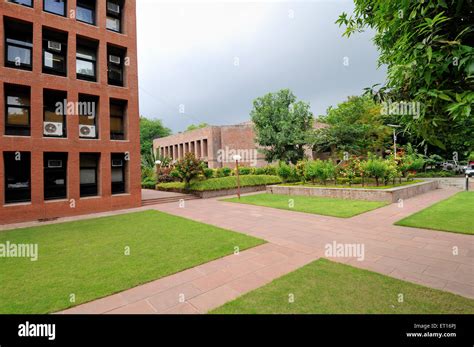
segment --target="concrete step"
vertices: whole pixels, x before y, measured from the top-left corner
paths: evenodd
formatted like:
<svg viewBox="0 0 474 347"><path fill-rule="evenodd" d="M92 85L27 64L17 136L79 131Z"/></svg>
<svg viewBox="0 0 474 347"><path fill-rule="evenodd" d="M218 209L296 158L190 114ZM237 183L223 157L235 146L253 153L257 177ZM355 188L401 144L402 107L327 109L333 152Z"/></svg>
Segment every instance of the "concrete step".
<svg viewBox="0 0 474 347"><path fill-rule="evenodd" d="M152 199L142 200L142 206L148 206L152 205L169 203L178 202L182 200L186 201L200 199L199 197L189 194L184 195L171 197L168 197Z"/></svg>

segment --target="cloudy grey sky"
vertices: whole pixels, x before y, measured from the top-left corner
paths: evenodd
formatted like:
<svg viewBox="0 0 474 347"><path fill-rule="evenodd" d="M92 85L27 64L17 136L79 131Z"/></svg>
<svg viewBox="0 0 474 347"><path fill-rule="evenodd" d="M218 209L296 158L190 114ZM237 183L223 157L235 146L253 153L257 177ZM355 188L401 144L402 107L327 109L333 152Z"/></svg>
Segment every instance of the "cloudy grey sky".
<svg viewBox="0 0 474 347"><path fill-rule="evenodd" d="M223 1L137 0L139 73L140 93L140 113L146 117L162 119L165 125L175 132L184 130L188 125L205 122L215 125L232 124L248 120L253 101L256 97L285 88L290 88L299 99L310 102L314 115L323 114L329 105L336 105L350 95L359 95L364 87L383 82L385 78L385 69L377 69L377 52L371 40L371 32L356 35L348 39L342 36L343 29L333 23L343 11L350 12L354 6L350 0L305 1Z"/></svg>

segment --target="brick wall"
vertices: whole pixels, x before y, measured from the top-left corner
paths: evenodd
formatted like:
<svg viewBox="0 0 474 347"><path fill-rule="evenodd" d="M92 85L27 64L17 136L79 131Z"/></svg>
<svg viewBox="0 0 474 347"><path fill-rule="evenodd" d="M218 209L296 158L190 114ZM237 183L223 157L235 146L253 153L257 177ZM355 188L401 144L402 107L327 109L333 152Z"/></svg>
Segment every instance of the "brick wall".
<svg viewBox="0 0 474 347"><path fill-rule="evenodd" d="M24 151L32 153L31 181L32 203L9 205L5 205L3 152L0 156L0 224L23 221L105 211L139 206L141 201L140 184L140 158L136 28L136 0L125 0L122 22L123 26L123 33L116 33L106 30L106 1L98 0L96 7L96 26L85 24L70 18L43 12L43 1L36 0L34 9L4 1L0 1L0 152L11 151ZM98 140L90 140L80 139L78 131L79 121L77 116L67 116L67 138L43 138L43 92L44 88L67 91L68 102L77 102L79 93L99 96L98 125L100 133ZM29 71L7 68L4 62L4 16L33 23L33 70ZM4 83L26 85L31 87L31 137L5 136L5 126ZM68 152L68 192L66 201L43 202L43 152ZM68 33L67 77L42 74L42 30L43 26ZM79 153L100 153L101 157L99 175L100 197L81 199L79 195ZM89 82L76 79L76 35L99 41L97 56L97 82ZM107 82L107 44L126 48L130 64L125 67L125 87L110 86ZM111 196L111 176L110 153L130 153L127 176L128 193L123 195ZM109 98L128 100L126 123L127 141L110 141ZM76 8L76 0L67 0L68 14ZM71 209L71 201L75 202L75 207Z"/></svg>

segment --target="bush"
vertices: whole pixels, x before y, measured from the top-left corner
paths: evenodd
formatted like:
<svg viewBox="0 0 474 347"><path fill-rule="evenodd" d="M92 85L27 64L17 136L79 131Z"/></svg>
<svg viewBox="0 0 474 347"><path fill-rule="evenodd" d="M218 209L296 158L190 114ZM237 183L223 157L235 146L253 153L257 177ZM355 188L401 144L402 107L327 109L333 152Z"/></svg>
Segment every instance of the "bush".
<svg viewBox="0 0 474 347"><path fill-rule="evenodd" d="M227 167L223 167L225 168L220 168L216 170L216 177L218 178L227 177L231 176L233 170Z"/></svg>
<svg viewBox="0 0 474 347"><path fill-rule="evenodd" d="M160 168L157 174L157 179L155 180L159 183L168 182L172 182L179 178L179 175L172 175L173 170L170 168L162 168L164 167Z"/></svg>
<svg viewBox="0 0 474 347"><path fill-rule="evenodd" d="M384 178L387 174L388 168L387 164L383 159L375 157L371 157L371 158L366 161L366 162L362 164L364 175L366 177L370 177L375 178L376 182L376 185L379 186L379 180Z"/></svg>
<svg viewBox="0 0 474 347"><path fill-rule="evenodd" d="M155 189L156 184L157 186L157 182L154 178L148 177L146 177L142 182L141 184L142 188L147 189Z"/></svg>
<svg viewBox="0 0 474 347"><path fill-rule="evenodd" d="M252 168L246 167L239 167L239 174L242 175L250 175L252 172Z"/></svg>
<svg viewBox="0 0 474 347"><path fill-rule="evenodd" d="M265 169L266 168L254 168L253 173L255 175L264 175L266 174Z"/></svg>
<svg viewBox="0 0 474 347"><path fill-rule="evenodd" d="M193 153L188 152L182 159L177 162L175 168L181 180L184 182L185 188L189 187L191 180L192 180L201 174L203 169L201 161L198 160Z"/></svg>
<svg viewBox="0 0 474 347"><path fill-rule="evenodd" d="M286 163L284 162L280 162L278 168L277 167L277 172L278 176L282 179L283 182L286 182L292 178L292 167Z"/></svg>
<svg viewBox="0 0 474 347"><path fill-rule="evenodd" d="M268 165L263 168L265 173L265 175L271 175L276 176L277 174L277 169L276 167L271 165Z"/></svg>
<svg viewBox="0 0 474 347"><path fill-rule="evenodd" d="M213 177L214 175L214 170L209 168L204 168L203 170L203 174L206 179L209 179Z"/></svg>
<svg viewBox="0 0 474 347"><path fill-rule="evenodd" d="M440 171L435 171L419 172L413 175L413 177L423 178L427 178L442 177L440 178L447 177L454 177L455 175L455 173L451 171L446 171L442 170Z"/></svg>
<svg viewBox="0 0 474 347"><path fill-rule="evenodd" d="M232 189L237 187L237 179L234 175L229 177L214 178L204 181L193 181L188 190L195 191L208 191L226 189ZM240 181L241 187L257 186L274 184L278 184L282 182L278 176L258 175L247 175L240 177ZM172 182L174 183L162 183L157 185L157 188L161 190L184 189L184 184L182 183Z"/></svg>
<svg viewBox="0 0 474 347"><path fill-rule="evenodd" d="M326 185L328 179L335 178L336 168L333 162L329 160L327 161L323 161L319 159L315 161L308 161L305 166L305 176L304 174L305 179L310 180L313 184L317 178L323 185Z"/></svg>

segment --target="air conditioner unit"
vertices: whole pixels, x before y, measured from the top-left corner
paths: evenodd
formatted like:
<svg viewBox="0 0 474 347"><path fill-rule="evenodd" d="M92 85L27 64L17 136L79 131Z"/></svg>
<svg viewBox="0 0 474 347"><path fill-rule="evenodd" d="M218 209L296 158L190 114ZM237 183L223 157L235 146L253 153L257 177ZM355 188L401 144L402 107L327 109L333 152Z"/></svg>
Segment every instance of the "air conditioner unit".
<svg viewBox="0 0 474 347"><path fill-rule="evenodd" d="M111 2L107 2L107 7L108 11L109 11L116 14L120 14L120 6L118 4Z"/></svg>
<svg viewBox="0 0 474 347"><path fill-rule="evenodd" d="M63 167L62 160L48 160L48 168L61 168Z"/></svg>
<svg viewBox="0 0 474 347"><path fill-rule="evenodd" d="M116 64L120 64L121 62L121 58L118 56L113 55L109 55L109 62Z"/></svg>
<svg viewBox="0 0 474 347"><path fill-rule="evenodd" d="M87 138L96 138L96 128L95 126L85 125L79 125L79 129L80 137Z"/></svg>
<svg viewBox="0 0 474 347"><path fill-rule="evenodd" d="M53 41L48 41L48 49L54 50L57 51L61 51L62 47L61 43Z"/></svg>
<svg viewBox="0 0 474 347"><path fill-rule="evenodd" d="M112 167L123 167L123 160L119 159L113 159L112 162Z"/></svg>
<svg viewBox="0 0 474 347"><path fill-rule="evenodd" d="M59 136L57 137L63 136L63 125L62 123L52 122L44 122L44 135L51 136Z"/></svg>

